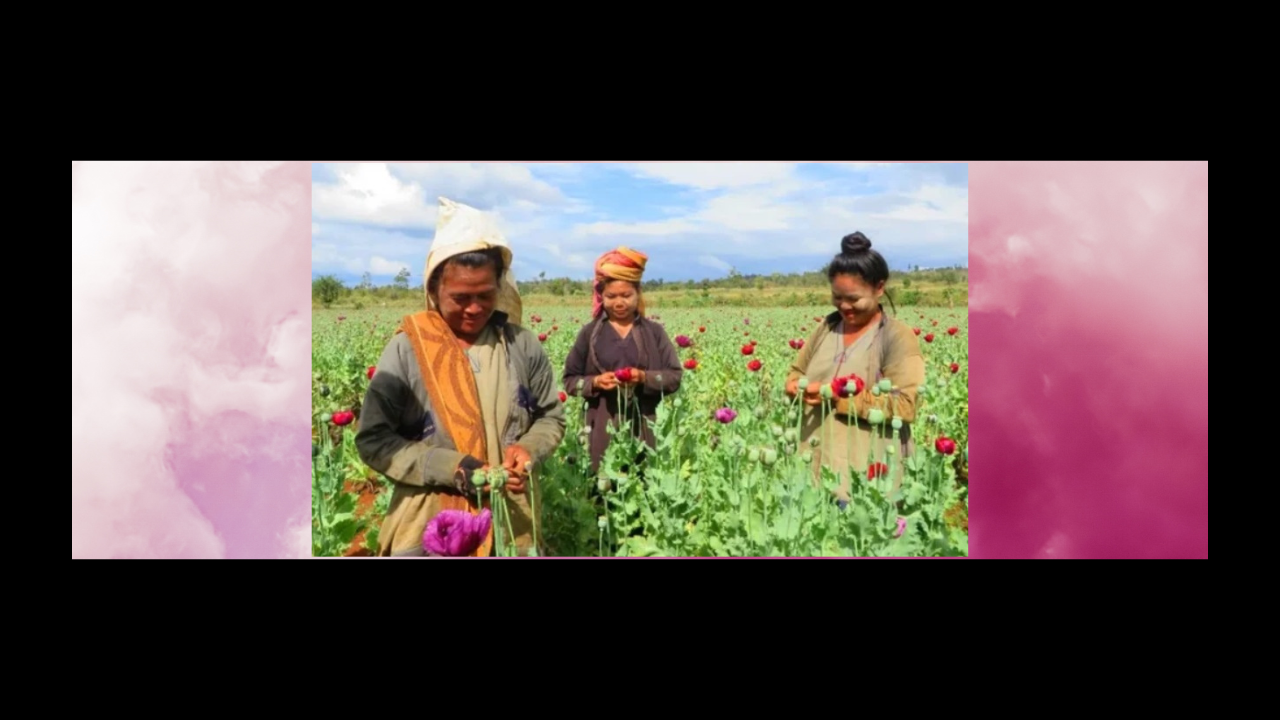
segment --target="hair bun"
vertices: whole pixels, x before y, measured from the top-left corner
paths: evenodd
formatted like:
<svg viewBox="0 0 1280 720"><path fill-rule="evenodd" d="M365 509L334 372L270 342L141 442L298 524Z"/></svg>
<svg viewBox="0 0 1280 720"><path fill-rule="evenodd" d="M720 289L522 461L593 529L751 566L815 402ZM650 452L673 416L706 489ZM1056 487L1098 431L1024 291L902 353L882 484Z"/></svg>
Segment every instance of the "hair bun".
<svg viewBox="0 0 1280 720"><path fill-rule="evenodd" d="M847 255L852 255L870 250L871 246L871 241L862 232L856 232L843 237L841 245L841 253Z"/></svg>

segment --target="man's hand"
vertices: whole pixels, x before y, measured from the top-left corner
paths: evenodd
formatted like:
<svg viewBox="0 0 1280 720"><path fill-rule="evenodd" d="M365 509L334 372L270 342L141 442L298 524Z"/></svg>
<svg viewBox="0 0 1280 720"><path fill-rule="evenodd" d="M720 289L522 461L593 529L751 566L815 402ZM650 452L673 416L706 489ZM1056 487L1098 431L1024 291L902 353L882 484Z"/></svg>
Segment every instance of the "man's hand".
<svg viewBox="0 0 1280 720"><path fill-rule="evenodd" d="M613 372L608 372L595 376L593 382L593 386L599 390L610 391L616 389L618 382Z"/></svg>
<svg viewBox="0 0 1280 720"><path fill-rule="evenodd" d="M506 487L514 493L521 494L525 492L527 477L527 465L532 462L532 456L526 449L517 444L505 448L503 467L508 473L508 479Z"/></svg>

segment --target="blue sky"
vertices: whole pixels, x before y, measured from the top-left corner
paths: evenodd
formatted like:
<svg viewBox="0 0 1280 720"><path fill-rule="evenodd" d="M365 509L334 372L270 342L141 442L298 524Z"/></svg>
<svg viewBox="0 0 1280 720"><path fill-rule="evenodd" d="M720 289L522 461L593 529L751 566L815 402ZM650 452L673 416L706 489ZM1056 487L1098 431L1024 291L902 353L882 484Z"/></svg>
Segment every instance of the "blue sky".
<svg viewBox="0 0 1280 720"><path fill-rule="evenodd" d="M732 267L744 274L819 270L839 249L842 236L862 230L892 267L968 265L968 164L921 164L722 162L598 163L378 163L313 165L312 232L313 276L332 274L353 285L368 271L376 285L387 283L403 267L410 269L412 286L418 286L433 235L438 197L442 196L492 213L513 247L516 278L526 280L539 276L590 279L595 257L621 244L649 254L646 277L673 281L725 277Z"/></svg>

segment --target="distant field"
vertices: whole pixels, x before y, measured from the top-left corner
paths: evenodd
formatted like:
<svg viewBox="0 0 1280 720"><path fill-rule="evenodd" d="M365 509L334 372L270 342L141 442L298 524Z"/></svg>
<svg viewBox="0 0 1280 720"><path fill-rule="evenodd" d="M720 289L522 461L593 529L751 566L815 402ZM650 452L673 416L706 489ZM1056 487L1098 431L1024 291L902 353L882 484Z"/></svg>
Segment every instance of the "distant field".
<svg viewBox="0 0 1280 720"><path fill-rule="evenodd" d="M618 472L617 455L606 459L601 478L586 477L582 401L568 398L566 437L554 456L539 469L542 553L566 556L595 555L735 556L900 555L967 555L967 411L968 329L963 287L955 291L956 307L898 307L896 316L918 328L929 374L914 427L917 456L907 459L879 450L875 459L905 476L902 497L886 498L888 479L860 477L852 505L842 512L805 478L804 448L796 442L797 410L783 394L783 381L796 351L788 341L808 338L819 318L830 311L826 289L781 288L716 290L705 308L683 306L698 302L701 290L654 290L644 294L651 312L673 338L687 335L692 346L678 350L682 361L696 361L696 369L686 370L680 391L663 402L656 431L661 443L643 486ZM369 555L389 497L388 483L361 463L352 444L369 372L402 316L422 308L420 290L400 299L368 301L363 309L335 307L313 311L313 421L316 446L313 505L315 555ZM524 296L526 324L541 335L557 376L577 332L589 313L589 297ZM590 495L602 478L607 481L608 506L594 506ZM355 411L357 418L346 426L334 426L330 417L340 411ZM738 414L728 425L717 422L712 413L723 406ZM939 436L955 440L955 454L944 454L934 445ZM747 366L754 359L763 363L756 372ZM755 340L749 356L742 348Z"/></svg>

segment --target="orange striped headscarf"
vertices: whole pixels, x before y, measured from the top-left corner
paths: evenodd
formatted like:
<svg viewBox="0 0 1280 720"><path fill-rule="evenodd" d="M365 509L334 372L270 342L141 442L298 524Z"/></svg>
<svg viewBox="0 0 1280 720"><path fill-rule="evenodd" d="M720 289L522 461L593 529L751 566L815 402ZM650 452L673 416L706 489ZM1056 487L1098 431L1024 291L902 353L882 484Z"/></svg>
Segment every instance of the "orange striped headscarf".
<svg viewBox="0 0 1280 720"><path fill-rule="evenodd" d="M592 317L598 317L603 307L603 299L599 287L608 281L619 280L640 283L649 257L643 253L621 246L616 249L605 253L598 258L595 265L596 287L594 291ZM639 314L644 316L644 303L641 297L638 308Z"/></svg>

